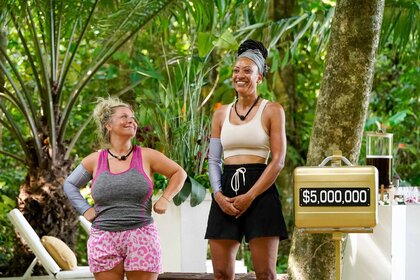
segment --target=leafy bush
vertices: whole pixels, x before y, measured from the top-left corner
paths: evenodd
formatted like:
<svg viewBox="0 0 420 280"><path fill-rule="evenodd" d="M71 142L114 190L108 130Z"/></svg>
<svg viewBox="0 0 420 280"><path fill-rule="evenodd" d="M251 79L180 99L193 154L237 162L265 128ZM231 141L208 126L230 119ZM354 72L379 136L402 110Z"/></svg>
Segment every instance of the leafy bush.
<svg viewBox="0 0 420 280"><path fill-rule="evenodd" d="M393 49L393 45L389 44L378 56L376 66L372 92L369 108L369 113L365 127L365 131L375 131L378 129L376 123L379 122L384 130L389 133L393 133L393 176L401 179L414 186L420 186L420 174L418 171L420 167L420 163L418 159L420 156L419 142L420 138L420 120L415 112L415 108L419 106L418 85L418 78L420 75L420 68L416 67L416 58L418 55L414 47L406 49L405 58L403 61L398 51ZM361 150L360 162L364 163L366 150L364 144Z"/></svg>
<svg viewBox="0 0 420 280"><path fill-rule="evenodd" d="M16 201L12 198L17 197L19 189L19 184L23 179L23 175L22 171L18 168L3 168L0 172L0 277L7 268L9 260L13 257L13 249L15 244L16 238L14 230L12 225L7 217L7 213L9 213L12 209L16 207Z"/></svg>

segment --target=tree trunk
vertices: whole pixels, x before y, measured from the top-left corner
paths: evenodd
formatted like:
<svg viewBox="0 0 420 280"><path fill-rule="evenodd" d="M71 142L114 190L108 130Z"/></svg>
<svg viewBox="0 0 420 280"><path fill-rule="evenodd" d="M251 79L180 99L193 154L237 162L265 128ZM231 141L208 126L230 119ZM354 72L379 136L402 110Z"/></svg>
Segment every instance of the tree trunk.
<svg viewBox="0 0 420 280"><path fill-rule="evenodd" d="M359 155L364 125L368 107L374 69L375 55L378 44L384 5L384 0L343 0L337 1L336 12L332 24L331 37L321 89L317 104L315 120L309 148L307 166L317 165L327 156L331 155L333 149L340 149L351 162L357 163ZM291 279L335 279L335 248L330 234L309 234L300 232L295 229L293 236L291 253L289 257L288 272Z"/></svg>
<svg viewBox="0 0 420 280"><path fill-rule="evenodd" d="M279 68L276 72L276 76L273 77L274 81L274 91L277 97L277 100L285 107L286 119L286 129L288 142L293 146L299 149L302 145L302 140L300 126L295 117L298 109L299 103L298 95L296 93L296 73L294 65L289 63L282 70L280 65ZM279 21L279 20L292 17L295 6L295 0L273 0L271 4L270 17L275 21ZM280 61L282 61L285 55L285 50L279 46L277 48L280 55ZM292 41L293 37L289 34L286 39Z"/></svg>
<svg viewBox="0 0 420 280"><path fill-rule="evenodd" d="M289 63L282 70L280 65L274 76L269 78L274 79L274 88L273 88L277 101L284 107L286 116L286 123L287 139L288 145L299 148L302 147L300 139L301 139L301 130L298 129L298 124L295 117L298 106L298 96L296 93L296 75L294 65ZM286 217L290 217L286 222L290 231L293 227L292 213L293 205L288 199L293 195L293 188L291 178L292 172L295 167L295 163L289 160L278 178L277 181L282 198L283 211ZM278 21L282 19L289 18L293 15L295 4L295 0L273 0L270 4L269 16L274 21ZM290 250L291 243L289 239L280 243L279 249L282 255L288 255ZM277 46L280 56L280 61L282 61L285 54L284 48ZM293 40L289 34L285 40Z"/></svg>
<svg viewBox="0 0 420 280"><path fill-rule="evenodd" d="M285 107L287 131L288 140L300 139L300 137L295 137L290 134L297 131L294 117L298 104L298 100L295 87L296 85L296 78L294 66L292 64L288 64L282 69L279 67L275 73L277 74L273 77L274 81L274 92L277 97L277 100ZM278 21L282 19L289 18L293 15L293 11L295 6L295 0L273 0L270 4L270 10L269 14L271 19L274 21ZM286 53L282 47L278 46L277 48L280 55L280 62ZM288 35L286 40L292 40L291 35Z"/></svg>

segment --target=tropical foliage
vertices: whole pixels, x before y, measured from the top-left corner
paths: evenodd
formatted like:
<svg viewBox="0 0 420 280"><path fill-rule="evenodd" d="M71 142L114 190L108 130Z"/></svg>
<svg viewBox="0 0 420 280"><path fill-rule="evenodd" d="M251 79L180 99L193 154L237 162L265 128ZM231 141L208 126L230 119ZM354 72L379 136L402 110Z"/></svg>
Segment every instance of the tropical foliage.
<svg viewBox="0 0 420 280"><path fill-rule="evenodd" d="M295 166L305 165L317 97L322 76L331 19L334 14L335 1L273 1L202 0L180 1L100 1L96 0L70 1L31 1L11 0L0 3L0 189L0 231L1 235L0 264L4 264L20 251L9 250L14 242L13 232L4 217L8 210L18 205L35 224L50 223L36 230L45 233L52 232L74 246L76 230L63 233L61 229L76 228L76 213L71 211L59 187L71 168L90 152L99 148L92 133L91 112L97 96L116 95L133 104L140 123L137 139L143 145L159 149L182 165L188 171L189 179L176 203L181 203L191 194L191 205L199 204L205 193L202 187L209 188L206 161L210 119L214 109L221 104L231 102L234 96L230 79L235 50L240 42L247 38L262 40L270 48L269 57L270 73L261 88L260 94L265 98L281 102L286 109L288 143L287 166L278 179L288 224L293 230L292 196L290 175ZM418 186L418 159L419 121L414 112L419 100L416 94L418 70L418 4L414 1L387 1L370 107L365 130L372 130L374 121L378 120L394 133L396 171L402 179ZM278 272L284 271L290 243L282 242ZM277 17L272 14L291 6L289 15ZM165 188L165 178L156 177L155 187ZM48 217L50 208L58 209L56 217ZM286 88L294 87L294 94L287 94ZM295 74L285 79L290 68ZM363 147L360 158L363 164Z"/></svg>
<svg viewBox="0 0 420 280"><path fill-rule="evenodd" d="M394 149L393 175L395 179L401 179L401 186L405 185L420 186L419 161L420 151L419 147L420 139L420 120L414 111L419 104L420 98L418 92L419 83L417 78L420 71L419 64L419 15L420 5L414 1L390 1L385 8L383 26L381 35L380 50L377 60L368 117L366 123L365 131L376 131L378 121L384 131L393 133ZM365 151L362 147L362 156Z"/></svg>

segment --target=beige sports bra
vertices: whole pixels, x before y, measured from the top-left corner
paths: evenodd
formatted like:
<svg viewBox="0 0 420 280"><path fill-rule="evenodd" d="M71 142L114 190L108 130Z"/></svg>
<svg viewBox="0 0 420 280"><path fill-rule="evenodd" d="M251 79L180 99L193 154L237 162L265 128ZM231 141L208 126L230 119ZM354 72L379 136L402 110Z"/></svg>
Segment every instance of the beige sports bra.
<svg viewBox="0 0 420 280"><path fill-rule="evenodd" d="M270 147L269 136L264 129L262 123L262 113L268 101L269 100L263 100L260 105L256 114L249 122L239 125L231 124L229 120L231 110L233 103L228 106L224 122L222 126L220 139L223 147L224 154L224 158L240 155L253 155L265 158L267 163L270 152Z"/></svg>

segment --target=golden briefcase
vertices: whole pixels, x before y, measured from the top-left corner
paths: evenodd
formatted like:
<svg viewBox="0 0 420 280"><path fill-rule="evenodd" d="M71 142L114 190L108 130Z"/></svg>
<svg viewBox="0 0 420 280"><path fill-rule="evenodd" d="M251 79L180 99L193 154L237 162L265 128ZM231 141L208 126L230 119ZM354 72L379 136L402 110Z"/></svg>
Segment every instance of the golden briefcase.
<svg viewBox="0 0 420 280"><path fill-rule="evenodd" d="M378 170L373 166L352 166L350 162L344 157L334 155L325 159L319 166L305 167L297 167L294 171L294 195L295 227L305 230L316 232L371 232L377 223ZM348 166L324 166L330 159L347 162Z"/></svg>

